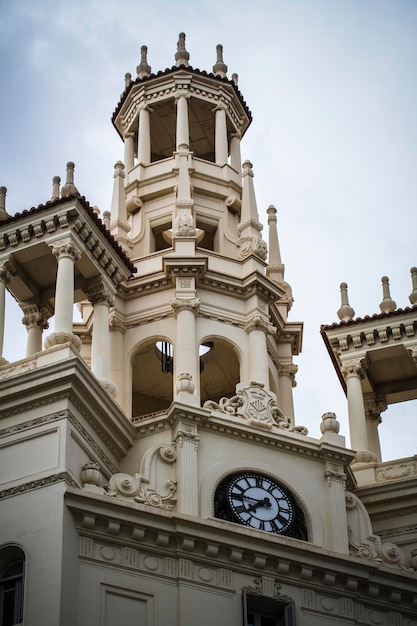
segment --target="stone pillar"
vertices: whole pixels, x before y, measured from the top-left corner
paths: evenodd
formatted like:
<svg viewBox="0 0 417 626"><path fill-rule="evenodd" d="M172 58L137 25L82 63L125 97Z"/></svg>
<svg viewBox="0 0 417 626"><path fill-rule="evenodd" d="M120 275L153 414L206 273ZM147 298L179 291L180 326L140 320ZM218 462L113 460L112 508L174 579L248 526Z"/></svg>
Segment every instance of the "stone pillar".
<svg viewBox="0 0 417 626"><path fill-rule="evenodd" d="M48 349L55 345L71 342L78 351L81 347L81 339L72 333L73 323L74 283L74 267L75 261L81 257L81 252L73 242L69 238L57 242L53 246L53 252L57 258L58 264L55 298L55 332L49 335L45 341L45 348Z"/></svg>
<svg viewBox="0 0 417 626"><path fill-rule="evenodd" d="M188 108L188 104L187 99L189 95L184 93L177 96L177 110L176 133L176 147L177 151L185 150L189 150L189 131Z"/></svg>
<svg viewBox="0 0 417 626"><path fill-rule="evenodd" d="M245 325L245 329L248 334L249 348L248 354L249 372L249 379L258 383L262 383L267 391L270 389L269 380L269 373L266 335L275 333L276 329L263 317L259 313L255 313Z"/></svg>
<svg viewBox="0 0 417 626"><path fill-rule="evenodd" d="M219 165L223 165L227 163L228 155L228 143L227 132L226 111L223 105L218 105L215 110L215 162Z"/></svg>
<svg viewBox="0 0 417 626"><path fill-rule="evenodd" d="M174 347L174 379L175 383L174 394L174 399L180 401L199 406L200 400L198 391L199 387L199 358L196 334L196 322L195 318L199 310L200 302L198 298L194 297L176 297L170 302L176 317L176 341ZM192 279L183 279L187 283ZM177 279L181 285L181 279Z"/></svg>
<svg viewBox="0 0 417 626"><path fill-rule="evenodd" d="M139 116L138 137L138 162L144 165L150 164L151 160L151 145L150 122L150 110L147 106L143 106L140 110Z"/></svg>
<svg viewBox="0 0 417 626"><path fill-rule="evenodd" d="M377 462L382 462L382 458L380 444L378 429L379 424L382 422L381 413L382 411L386 410L387 406L386 402L381 399L377 399L373 397L365 397L365 408L367 431L369 450L376 456Z"/></svg>
<svg viewBox="0 0 417 626"><path fill-rule="evenodd" d="M326 546L329 550L348 555L349 553L349 548L347 526L347 519L345 498L346 476L343 470L343 466L336 462L327 461L325 475L329 489L329 493L330 515L327 516L330 525L331 545Z"/></svg>
<svg viewBox="0 0 417 626"><path fill-rule="evenodd" d="M285 416L290 417L293 425L294 425L294 409L292 388L296 386L295 375L298 370L298 366L294 364L288 364L278 366L279 382L279 393L278 404Z"/></svg>
<svg viewBox="0 0 417 626"><path fill-rule="evenodd" d="M94 316L93 321L91 357L91 370L104 386L113 396L117 396L117 389L115 384L109 380L110 361L112 357L110 352L109 311L109 307L113 305L114 298L105 286L100 282L90 287L87 293L89 302L93 305Z"/></svg>
<svg viewBox="0 0 417 626"><path fill-rule="evenodd" d="M111 356L109 368L109 379L114 382L118 391L117 396L117 401L127 414L130 414L131 408L125 395L124 381L125 377L125 369L124 346L123 337L126 330L124 322L114 309L110 314L109 322L110 336L110 354Z"/></svg>
<svg viewBox="0 0 417 626"><path fill-rule="evenodd" d="M130 171L134 166L134 132L129 132L125 134L124 145L124 165L126 171Z"/></svg>
<svg viewBox="0 0 417 626"><path fill-rule="evenodd" d="M35 303L21 303L20 305L24 314L21 322L27 327L27 338L26 357L29 357L41 351L42 351L42 336L43 330L49 328L48 320L50 314L46 307L41 307Z"/></svg>
<svg viewBox="0 0 417 626"><path fill-rule="evenodd" d="M5 310L6 288L7 284L11 281L12 276L16 273L12 265L9 261L5 261L0 263L0 366L9 363L3 356L4 333L5 327Z"/></svg>
<svg viewBox="0 0 417 626"><path fill-rule="evenodd" d="M240 174L242 169L241 156L240 143L241 137L240 133L235 133L231 135L230 146L230 164L232 168Z"/></svg>
<svg viewBox="0 0 417 626"><path fill-rule="evenodd" d="M341 369L343 375L346 381L347 389L348 412L351 446L357 453L355 458L357 462L369 462L376 461L376 457L369 450L364 402L361 381L364 375L363 369L360 359L353 359L344 363Z"/></svg>
<svg viewBox="0 0 417 626"><path fill-rule="evenodd" d="M177 512L194 516L198 515L198 487L197 454L199 441L199 437L197 433L197 427L193 424L185 421L181 421L176 428L174 442L176 446L177 456Z"/></svg>

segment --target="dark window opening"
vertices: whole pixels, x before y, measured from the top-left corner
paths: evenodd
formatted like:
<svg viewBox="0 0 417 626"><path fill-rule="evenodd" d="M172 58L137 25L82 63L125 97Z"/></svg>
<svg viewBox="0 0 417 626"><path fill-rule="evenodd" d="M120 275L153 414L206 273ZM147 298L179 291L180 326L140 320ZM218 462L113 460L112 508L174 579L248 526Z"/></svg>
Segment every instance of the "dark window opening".
<svg viewBox="0 0 417 626"><path fill-rule="evenodd" d="M289 603L265 596L250 594L243 590L243 607L244 621L243 626L296 626L295 611L295 607L294 603Z"/></svg>
<svg viewBox="0 0 417 626"><path fill-rule="evenodd" d="M6 567L1 574L0 581L0 626L11 626L22 623L23 617L23 593L24 571L24 560L20 559L13 562Z"/></svg>

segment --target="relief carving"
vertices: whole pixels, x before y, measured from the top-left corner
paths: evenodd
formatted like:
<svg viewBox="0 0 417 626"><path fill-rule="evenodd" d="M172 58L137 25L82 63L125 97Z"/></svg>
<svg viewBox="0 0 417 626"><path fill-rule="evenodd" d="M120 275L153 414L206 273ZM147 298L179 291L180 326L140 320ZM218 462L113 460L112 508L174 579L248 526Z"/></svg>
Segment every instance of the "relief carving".
<svg viewBox="0 0 417 626"><path fill-rule="evenodd" d="M110 477L109 483L104 488L106 494L110 496L134 501L143 504L163 509L170 510L174 507L176 500L176 481L162 478L166 474L160 465L171 465L176 459L176 451L173 446L164 444L157 444L148 450L145 454L141 463L140 472L133 476L123 473L117 473Z"/></svg>
<svg viewBox="0 0 417 626"><path fill-rule="evenodd" d="M308 431L303 427L291 427L291 418L284 415L277 404L275 395L264 389L264 384L251 381L248 387L241 384L237 385L237 394L229 398L221 398L219 403L209 400L204 403L204 408L225 414L240 417L252 426L268 430L270 430L275 427L306 435Z"/></svg>

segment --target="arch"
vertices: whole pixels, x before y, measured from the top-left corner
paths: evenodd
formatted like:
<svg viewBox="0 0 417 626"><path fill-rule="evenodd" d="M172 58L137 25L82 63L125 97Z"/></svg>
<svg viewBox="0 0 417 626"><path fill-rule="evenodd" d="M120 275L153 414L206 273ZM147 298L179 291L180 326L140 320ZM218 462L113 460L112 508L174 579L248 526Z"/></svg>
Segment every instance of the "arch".
<svg viewBox="0 0 417 626"><path fill-rule="evenodd" d="M173 342L168 336L153 336L136 345L131 355L131 392L132 418L167 409L173 400L173 380L172 371L167 367L161 351L157 346L157 342L164 342L172 346Z"/></svg>
<svg viewBox="0 0 417 626"><path fill-rule="evenodd" d="M242 356L240 351L234 343L222 337L209 335L200 342L200 346L211 344L211 349L200 357L200 390L201 404L203 405L206 400L213 400L217 402L223 397L232 397L236 392L236 386L240 381L240 365Z"/></svg>
<svg viewBox="0 0 417 626"><path fill-rule="evenodd" d="M25 554L22 548L15 544L8 544L0 547L0 622L2 626L11 626L15 624L19 624L23 622L25 581L25 569L26 559Z"/></svg>

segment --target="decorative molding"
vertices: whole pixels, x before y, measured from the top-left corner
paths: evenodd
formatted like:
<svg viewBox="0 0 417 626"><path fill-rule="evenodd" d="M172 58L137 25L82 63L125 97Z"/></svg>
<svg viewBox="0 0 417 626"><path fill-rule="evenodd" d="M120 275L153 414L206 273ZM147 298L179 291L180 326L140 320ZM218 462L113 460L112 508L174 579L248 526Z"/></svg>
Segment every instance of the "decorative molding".
<svg viewBox="0 0 417 626"><path fill-rule="evenodd" d="M1 491L0 492L0 499L17 495L43 487L60 482L64 482L69 486L75 488L80 488L80 484L75 480L69 472L63 471L64 472L33 480L27 483L20 484Z"/></svg>
<svg viewBox="0 0 417 626"><path fill-rule="evenodd" d="M380 465L375 468L375 476L377 482L391 481L406 478L413 476L417 476L417 460L414 459L406 461L401 460L396 462L392 462L388 464Z"/></svg>

